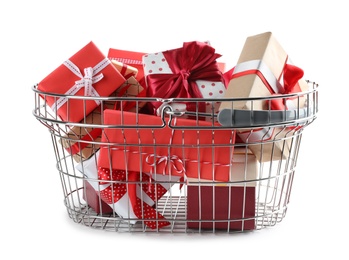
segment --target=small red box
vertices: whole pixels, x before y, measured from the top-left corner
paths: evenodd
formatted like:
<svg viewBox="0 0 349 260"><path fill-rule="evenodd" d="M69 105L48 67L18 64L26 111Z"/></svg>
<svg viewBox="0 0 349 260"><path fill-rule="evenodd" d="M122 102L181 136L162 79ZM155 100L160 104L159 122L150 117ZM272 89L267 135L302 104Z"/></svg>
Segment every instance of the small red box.
<svg viewBox="0 0 349 260"><path fill-rule="evenodd" d="M106 203L102 200L96 191L91 185L88 181L84 180L84 185L83 198L90 207L98 214L105 214L112 213L113 211L112 207L111 207Z"/></svg>
<svg viewBox="0 0 349 260"><path fill-rule="evenodd" d="M112 61L117 61L135 68L138 70L137 74L135 78L140 82L142 83L144 76L144 72L143 67L142 58L145 53L132 51L116 49L114 48L110 48L108 54L108 58Z"/></svg>
<svg viewBox="0 0 349 260"><path fill-rule="evenodd" d="M38 84L38 90L49 93L48 95L42 95L48 104L58 115L62 120L72 122L80 122L87 115L93 111L99 104L94 100L86 100L71 98L50 96L50 94L60 94L78 96L109 96L126 81L126 80L104 55L93 42L90 42L53 71Z"/></svg>
<svg viewBox="0 0 349 260"><path fill-rule="evenodd" d="M240 219L254 218L255 214L255 187L211 186L187 186L187 227L190 228L214 229L239 230L251 230L255 228L255 220L253 219L242 220Z"/></svg>

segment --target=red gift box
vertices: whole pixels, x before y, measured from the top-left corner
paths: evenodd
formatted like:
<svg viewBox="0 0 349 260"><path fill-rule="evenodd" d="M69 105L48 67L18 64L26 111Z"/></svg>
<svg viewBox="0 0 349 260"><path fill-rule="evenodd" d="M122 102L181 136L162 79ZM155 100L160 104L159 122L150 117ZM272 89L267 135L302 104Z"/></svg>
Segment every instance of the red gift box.
<svg viewBox="0 0 349 260"><path fill-rule="evenodd" d="M76 165L76 169L86 177L84 184L83 197L89 206L97 213L110 213L114 211L118 216L128 220L130 224L134 224L140 219L144 220L144 224L153 229L162 227L170 224L156 209L157 202L163 195L167 193L174 184L178 183L180 177L173 177L169 178L161 174L155 174L149 175L144 173L140 174L135 172L127 172L124 170L113 170L110 172L108 168L97 167L97 159L99 156L99 150L94 156L83 162Z"/></svg>
<svg viewBox="0 0 349 260"><path fill-rule="evenodd" d="M124 83L125 79L97 47L93 42L90 42L47 76L38 84L38 90L53 94L60 94L80 96L108 96ZM65 97L55 97L48 95L42 95L50 107L60 116L62 120L72 122L80 122L84 117L95 109L100 103L94 100L84 100L72 98L68 99Z"/></svg>
<svg viewBox="0 0 349 260"><path fill-rule="evenodd" d="M255 189L258 172L259 164L257 160L250 150L243 148L235 148L233 156L229 183L214 182L214 183L196 179L188 179L187 194L187 228L193 228L212 229L249 230L255 228Z"/></svg>
<svg viewBox="0 0 349 260"><path fill-rule="evenodd" d="M220 57L210 45L206 43L193 41L195 42L185 42L181 48L173 49L155 53L149 53L143 56L144 72L147 91L147 96L161 98L223 98L226 89L221 69L216 60ZM197 112L205 112L210 113L218 111L219 103L215 104L201 102L197 103L190 103L186 104L186 110ZM151 112L158 115L158 110L162 103L160 102L149 102Z"/></svg>
<svg viewBox="0 0 349 260"><path fill-rule="evenodd" d="M243 230L250 230L255 228L254 219L245 220L243 221L238 219L249 218L253 218L255 215L255 187L232 187L210 186L187 186L187 208L188 206L187 217L187 228L218 229ZM199 222L196 220L202 220Z"/></svg>
<svg viewBox="0 0 349 260"><path fill-rule="evenodd" d="M84 180L84 185L83 198L90 207L98 214L105 214L112 213L113 211L112 207L110 206L100 198L98 191L95 190L88 181Z"/></svg>
<svg viewBox="0 0 349 260"><path fill-rule="evenodd" d="M213 132L211 122L177 118L170 121L157 116L121 111L106 109L104 112L104 124L118 126L118 128L105 128L102 138L102 143L109 143L109 145L101 145L100 154L98 161L99 167L116 169L139 172L165 174L175 176L185 176L193 178L200 178L210 180L227 181L229 177L231 162L235 139L235 131L217 128ZM204 129L197 130L198 127L202 127ZM171 123L171 127L167 126Z"/></svg>

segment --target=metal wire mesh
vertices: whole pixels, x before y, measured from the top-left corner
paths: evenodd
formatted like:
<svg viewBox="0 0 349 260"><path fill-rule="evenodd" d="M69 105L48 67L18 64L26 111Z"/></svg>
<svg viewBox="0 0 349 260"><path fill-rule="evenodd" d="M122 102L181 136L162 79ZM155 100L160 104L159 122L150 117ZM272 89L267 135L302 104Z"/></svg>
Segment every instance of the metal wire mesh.
<svg viewBox="0 0 349 260"><path fill-rule="evenodd" d="M285 217L290 198L300 144L304 129L315 120L318 109L318 94L317 84L310 82L310 92L295 94L293 98L306 95L307 109L297 108L291 116L288 111L279 111L277 120L273 120L273 111L263 111L270 114L262 123L255 117L260 111L250 111L237 123L233 108L229 113L227 124L217 124L219 114L215 111L205 113L198 111L202 104L213 107L218 102L237 102L243 99L168 99L111 97L88 97L66 96L67 100L81 99L83 107L88 100L98 99L101 104L95 115L84 115L82 122L71 122L62 120L45 102L47 96L58 98L62 95L40 92L34 85L35 99L35 108L32 113L50 132L66 208L69 216L73 221L93 228L121 232L209 233L222 232L230 233L256 230L275 225ZM103 149L119 152L119 161L128 166L124 169L125 179L112 178L101 180L98 170L99 151ZM142 159L142 154L148 153L147 161L150 157L154 159L165 149L169 153L165 155L168 164L173 163L179 173L178 165L179 157L184 169L191 163L197 178L181 178L173 172L160 171L160 163L150 162L151 172L145 170L149 167ZM133 204L128 202L124 204L122 214L117 201L107 201L102 197L106 186L113 196L121 186L128 195L135 186L141 211L136 217L133 213ZM142 120L142 109L147 102L163 102L162 109L157 121ZM228 171L230 177L226 180L217 180L215 176L217 172L215 162L226 156L230 158L227 164L223 165ZM105 124L105 110L117 110L120 121L116 124ZM171 104L184 102L192 104L195 109L190 111L176 111ZM180 136L177 141L161 143L158 137L163 134ZM147 189L151 186L155 192L149 207L143 203L147 198ZM135 179L130 179L132 164L136 164L140 171ZM212 179L201 178L202 171L207 171L207 167L211 167ZM134 112L122 110L126 102L133 102ZM117 141L108 139L107 133L115 132L121 137ZM256 100L271 101L273 97L244 99L252 103ZM150 217L145 212L146 208L161 214ZM135 155L138 161L129 162L130 151ZM96 171L92 176L85 166L89 165ZM258 140L253 136L256 131L261 131ZM128 144L130 134L135 136L135 140ZM73 155L72 146L79 151ZM239 177L232 174L239 169ZM192 123L182 123L189 119ZM169 224L162 226L164 220ZM158 192L166 187L163 193ZM129 121L131 112L133 119ZM148 222L155 223L151 227ZM178 151L175 158L174 150ZM97 131L97 137L92 133ZM129 194L125 199L131 199ZM147 175L142 175L143 170Z"/></svg>

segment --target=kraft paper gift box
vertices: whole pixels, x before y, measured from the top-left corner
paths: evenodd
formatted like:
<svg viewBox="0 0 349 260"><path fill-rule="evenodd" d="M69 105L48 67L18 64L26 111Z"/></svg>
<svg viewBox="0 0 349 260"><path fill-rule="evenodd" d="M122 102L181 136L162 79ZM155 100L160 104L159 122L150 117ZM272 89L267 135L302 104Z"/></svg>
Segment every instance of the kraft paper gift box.
<svg viewBox="0 0 349 260"><path fill-rule="evenodd" d="M235 148L232 160L230 183L209 182L204 180L194 179L188 179L187 194L187 227L195 229L209 229L250 230L255 228L255 218L256 183L259 165L255 157L251 152L244 148Z"/></svg>
<svg viewBox="0 0 349 260"><path fill-rule="evenodd" d="M102 207L102 212L109 213L113 211L119 216L128 220L130 224L136 224L137 219L147 219L144 224L153 229L160 228L170 224L160 213L156 212L156 208L157 202L161 197L165 195L172 186L179 181L180 177L172 176L171 179L161 174L155 174L151 175L147 174L139 174L134 172L118 171L113 171L110 173L109 168L102 168L97 166L97 163L100 151L97 151L96 155L77 165L76 169L82 173L87 178L84 181L85 193L84 197L87 202L97 213L101 212L100 208ZM153 182L148 182L150 177Z"/></svg>
<svg viewBox="0 0 349 260"><path fill-rule="evenodd" d="M117 69L121 74L123 77L127 79L131 77L135 77L136 78L138 73L138 69L136 68L121 62L116 60L111 60L112 63Z"/></svg>
<svg viewBox="0 0 349 260"><path fill-rule="evenodd" d="M225 78L227 82L227 90L225 94L226 98L267 97L277 94L289 94L308 91L308 85L305 79L303 70L293 65L290 60L287 53L275 37L271 32L267 32L248 37L245 42L236 66L231 70L225 73ZM303 108L307 98L303 96L299 98L285 99L279 100L275 99L275 104L269 104L269 102L261 100L256 100L253 102L247 101L222 102L219 110L226 109L252 109L256 110L273 109L284 109Z"/></svg>
<svg viewBox="0 0 349 260"><path fill-rule="evenodd" d="M134 111L141 109L145 104L144 102L126 101L121 102L119 101L113 101L106 101L89 114L80 123L98 125L95 127L88 127L74 126L70 128L64 138L60 139L63 146L73 157L76 162L80 162L82 160L87 159L99 149L99 143L101 140L102 129L97 127L102 124L102 109L121 109L130 111ZM145 90L132 75L115 91L109 97L137 97Z"/></svg>
<svg viewBox="0 0 349 260"><path fill-rule="evenodd" d="M77 52L42 80L38 85L38 90L45 92L50 93L80 96L109 96L119 87L125 82L125 79L120 73L103 54L93 42L90 42ZM95 100L85 100L70 98L69 100L65 97L55 97L48 95L41 95L52 109L63 121L70 122L80 122L87 115L93 111L100 103Z"/></svg>
<svg viewBox="0 0 349 260"><path fill-rule="evenodd" d="M259 162L264 162L279 160L286 160L290 158L295 157L295 148L297 147L298 137L297 133L301 128L303 126L293 127L269 127L256 129L252 129L239 132L237 132L237 138L246 144L249 149L253 152Z"/></svg>
<svg viewBox="0 0 349 260"><path fill-rule="evenodd" d="M217 60L221 55L216 53L214 48L207 43L194 41L195 42L185 42L181 48L174 49L161 52L145 54L142 59L144 67L145 82L147 90L147 97L165 98L208 98L212 99L217 98L224 97L226 88L225 86L222 72ZM209 102L188 103L183 102L185 105L184 111L191 111L205 113L211 115L218 111L219 103ZM150 113L157 115L161 114L161 102L150 102Z"/></svg>
<svg viewBox="0 0 349 260"><path fill-rule="evenodd" d="M141 52L132 51L113 48L109 48L108 54L108 58L112 61L121 62L121 63L129 66L137 70L136 76L135 76L138 82L144 87L143 84L144 74L143 70L142 57L145 53Z"/></svg>
<svg viewBox="0 0 349 260"><path fill-rule="evenodd" d="M227 129L216 128L212 131L212 122L177 118L171 120L168 118L163 119L160 117L151 115L106 109L104 112L104 121L105 125L119 126L119 128L113 127L109 127L105 129L102 135L102 142L110 145L102 145L98 162L98 166L105 168L111 167L116 170L125 170L137 172L154 173L160 173L171 176L207 179L209 180L226 181L229 179L230 162L234 148L235 136L235 131ZM197 131L198 127L204 128Z"/></svg>

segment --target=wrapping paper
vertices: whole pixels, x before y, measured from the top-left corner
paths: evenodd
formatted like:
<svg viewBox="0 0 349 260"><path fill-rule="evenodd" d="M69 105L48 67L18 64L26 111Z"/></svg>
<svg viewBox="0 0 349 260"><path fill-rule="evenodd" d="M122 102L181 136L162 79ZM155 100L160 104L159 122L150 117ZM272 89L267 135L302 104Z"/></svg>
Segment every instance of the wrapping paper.
<svg viewBox="0 0 349 260"><path fill-rule="evenodd" d="M105 124L108 125L118 126L122 125L122 128L106 128L102 137L102 141L109 144L101 146L101 152L98 163L99 167L139 172L163 174L174 176L193 178L199 178L211 180L227 181L229 177L230 166L235 140L235 132L230 130L220 129L211 130L212 123L204 121L199 121L177 118L173 121L155 116L129 112L116 111L106 109L104 113ZM196 130L199 126L204 128L200 131ZM171 123L171 127L167 126Z"/></svg>
<svg viewBox="0 0 349 260"><path fill-rule="evenodd" d="M90 42L52 72L41 81L38 85L38 89L43 92L61 94L80 96L108 96L124 83L125 79L104 55L93 42ZM84 101L79 99L60 97L56 98L52 96L41 95L46 101L53 111L57 111L58 116L64 121L71 122L80 122L84 117L90 113L99 105L98 101L92 100Z"/></svg>
<svg viewBox="0 0 349 260"><path fill-rule="evenodd" d="M210 46L206 43L196 42L188 42L183 44L183 48L174 49L156 53L149 53L143 56L144 72L147 89L147 96L152 97L165 98L219 98L224 96L226 90L222 73L216 60L221 56L215 53L215 49ZM199 102L200 103L187 103L185 109L196 112L202 112L211 114L217 111L220 104ZM160 114L159 108L162 104L159 102L152 102L150 110L154 114Z"/></svg>
<svg viewBox="0 0 349 260"><path fill-rule="evenodd" d="M76 166L77 170L83 173L89 185L93 187L94 191L100 198L102 202L106 204L117 214L121 217L128 219L131 224L135 224L138 219L149 219L144 221L147 226L154 229L169 225L169 223L161 214L156 211L155 207L156 203L174 184L178 182L180 178L173 176L170 180L167 176L155 174L151 176L143 173L129 172L122 170L109 170L109 168L97 167L97 159L99 156L99 150L96 155ZM94 195L89 194L90 198Z"/></svg>

